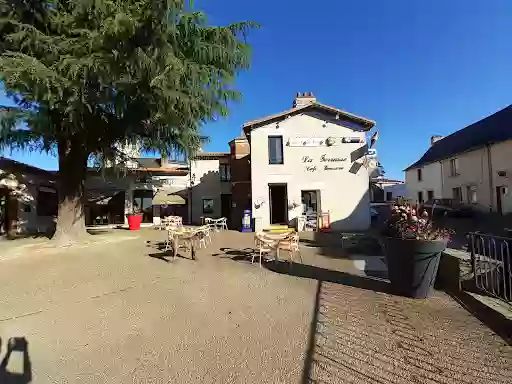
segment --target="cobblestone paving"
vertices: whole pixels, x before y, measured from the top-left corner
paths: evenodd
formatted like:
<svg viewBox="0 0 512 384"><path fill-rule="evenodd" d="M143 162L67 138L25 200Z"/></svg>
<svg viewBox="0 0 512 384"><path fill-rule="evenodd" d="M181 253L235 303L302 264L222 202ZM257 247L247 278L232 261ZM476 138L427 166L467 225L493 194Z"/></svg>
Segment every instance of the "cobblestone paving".
<svg viewBox="0 0 512 384"><path fill-rule="evenodd" d="M317 321L311 345L307 378L311 383L374 383L385 384L420 383L437 384L460 383L475 384L479 383L512 384L512 349L446 295L438 293L428 301L417 301L343 285L323 282L319 284L317 299Z"/></svg>

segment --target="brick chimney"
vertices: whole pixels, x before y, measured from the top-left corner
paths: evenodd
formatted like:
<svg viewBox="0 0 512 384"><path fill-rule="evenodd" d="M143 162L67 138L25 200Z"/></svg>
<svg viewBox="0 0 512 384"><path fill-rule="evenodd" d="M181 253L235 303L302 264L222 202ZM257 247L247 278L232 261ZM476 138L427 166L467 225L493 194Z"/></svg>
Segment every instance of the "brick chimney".
<svg viewBox="0 0 512 384"><path fill-rule="evenodd" d="M300 92L298 92L295 99L294 98L293 107L297 108L305 106L309 104L317 102L316 101L316 96L315 98L312 92L306 93L305 91L302 95Z"/></svg>
<svg viewBox="0 0 512 384"><path fill-rule="evenodd" d="M431 136L431 145L432 145L438 141L444 138L444 136L438 135L433 135L435 136Z"/></svg>

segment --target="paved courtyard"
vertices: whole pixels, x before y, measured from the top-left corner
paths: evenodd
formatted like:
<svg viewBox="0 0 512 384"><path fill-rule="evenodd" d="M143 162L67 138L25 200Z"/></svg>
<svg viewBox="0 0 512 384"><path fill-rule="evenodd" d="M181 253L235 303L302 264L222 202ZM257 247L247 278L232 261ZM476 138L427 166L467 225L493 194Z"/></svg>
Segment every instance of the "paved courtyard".
<svg viewBox="0 0 512 384"><path fill-rule="evenodd" d="M212 244L197 253L198 261L187 260L188 253L171 262L159 248L165 233L147 229L127 236L119 230L109 236L126 236L120 241L110 241L77 249L53 251L36 245L7 258L0 254L0 382L29 383L387 383L512 383L512 348L445 294L438 291L429 301L414 301L387 294L385 283L363 277L369 265L381 265L379 259L352 260L333 247L320 247L312 242L302 244L304 264L268 263L263 269L246 261L253 249L253 235L227 231L216 235ZM13 353L5 359L8 341L15 337Z"/></svg>

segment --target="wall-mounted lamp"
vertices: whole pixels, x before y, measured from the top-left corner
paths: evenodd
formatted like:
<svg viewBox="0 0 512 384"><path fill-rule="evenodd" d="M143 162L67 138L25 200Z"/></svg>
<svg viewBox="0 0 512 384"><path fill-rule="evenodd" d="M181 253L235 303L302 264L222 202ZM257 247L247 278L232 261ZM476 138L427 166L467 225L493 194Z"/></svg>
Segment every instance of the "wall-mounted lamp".
<svg viewBox="0 0 512 384"><path fill-rule="evenodd" d="M290 202L288 204L288 209L291 210L292 210L298 207L300 205L294 201Z"/></svg>
<svg viewBox="0 0 512 384"><path fill-rule="evenodd" d="M255 209L259 209L265 202L265 200L263 199L256 199L254 203Z"/></svg>

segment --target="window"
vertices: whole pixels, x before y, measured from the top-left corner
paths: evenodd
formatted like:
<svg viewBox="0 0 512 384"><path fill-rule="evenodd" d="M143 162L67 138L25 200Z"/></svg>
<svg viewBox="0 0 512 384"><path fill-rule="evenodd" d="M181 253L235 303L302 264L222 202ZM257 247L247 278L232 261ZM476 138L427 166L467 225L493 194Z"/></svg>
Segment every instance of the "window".
<svg viewBox="0 0 512 384"><path fill-rule="evenodd" d="M283 140L282 136L269 136L268 139L269 164L283 164Z"/></svg>
<svg viewBox="0 0 512 384"><path fill-rule="evenodd" d="M209 213L213 213L214 211L214 199L210 198L205 198L201 201L203 201L203 213L207 214Z"/></svg>
<svg viewBox="0 0 512 384"><path fill-rule="evenodd" d="M417 175L418 181L422 181L422 169L420 168L421 169L417 169Z"/></svg>
<svg viewBox="0 0 512 384"><path fill-rule="evenodd" d="M467 202L470 204L476 204L477 202L477 190L476 186L467 186Z"/></svg>
<svg viewBox="0 0 512 384"><path fill-rule="evenodd" d="M225 182L229 182L231 179L230 165L228 164L220 164L219 173L220 171L220 177L221 181Z"/></svg>
<svg viewBox="0 0 512 384"><path fill-rule="evenodd" d="M58 199L56 191L50 188L42 187L38 189L36 210L37 216L57 216L58 210Z"/></svg>
<svg viewBox="0 0 512 384"><path fill-rule="evenodd" d="M418 191L418 203L421 203L419 204L423 203L423 191Z"/></svg>
<svg viewBox="0 0 512 384"><path fill-rule="evenodd" d="M456 176L459 174L458 171L458 159L456 158L452 158L454 159L450 159L450 176Z"/></svg>
<svg viewBox="0 0 512 384"><path fill-rule="evenodd" d="M457 187L452 189L452 196L454 201L457 202L461 202L462 200L462 192L460 187Z"/></svg>
<svg viewBox="0 0 512 384"><path fill-rule="evenodd" d="M393 196L392 192L388 191L386 193L386 201L390 201L393 200Z"/></svg>
<svg viewBox="0 0 512 384"><path fill-rule="evenodd" d="M434 198L434 191L430 190L428 191L427 192L427 201L433 200Z"/></svg>

